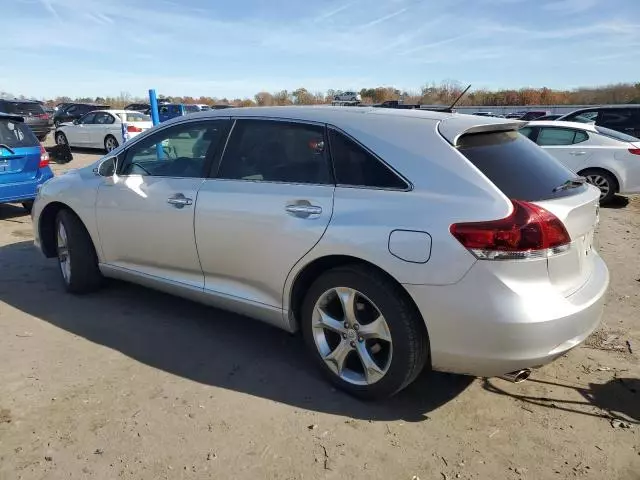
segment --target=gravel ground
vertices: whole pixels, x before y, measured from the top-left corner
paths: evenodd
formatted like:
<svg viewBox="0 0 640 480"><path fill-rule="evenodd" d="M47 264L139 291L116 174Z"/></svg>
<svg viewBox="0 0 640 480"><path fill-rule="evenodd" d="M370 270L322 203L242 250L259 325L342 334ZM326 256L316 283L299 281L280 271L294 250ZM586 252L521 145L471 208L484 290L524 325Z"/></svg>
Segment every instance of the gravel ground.
<svg viewBox="0 0 640 480"><path fill-rule="evenodd" d="M128 284L116 283L87 298L64 295L55 262L44 259L32 246L31 220L18 206L0 206L0 479L123 479L340 479L344 478L389 479L640 479L640 198L619 198L615 208L602 209L598 242L611 271L612 281L601 329L582 346L534 373L529 381L516 385L500 379L481 379L439 374L423 375L413 386L385 403L362 403L330 388L313 370L298 338L254 321ZM53 166L57 173L95 160L98 152L81 151L70 164Z"/></svg>

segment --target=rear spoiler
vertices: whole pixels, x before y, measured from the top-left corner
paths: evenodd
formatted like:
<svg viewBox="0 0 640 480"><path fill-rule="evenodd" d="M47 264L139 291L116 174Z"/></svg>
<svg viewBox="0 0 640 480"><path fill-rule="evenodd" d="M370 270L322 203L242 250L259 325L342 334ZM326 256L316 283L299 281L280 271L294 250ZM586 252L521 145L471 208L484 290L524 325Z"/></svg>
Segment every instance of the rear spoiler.
<svg viewBox="0 0 640 480"><path fill-rule="evenodd" d="M19 115L13 114L9 114L0 112L0 119L5 119L12 120L20 122L24 122L24 117Z"/></svg>
<svg viewBox="0 0 640 480"><path fill-rule="evenodd" d="M473 116L463 115L465 116L455 117L441 121L438 126L439 133L454 146L458 146L460 138L465 135L471 134L495 132L508 131L516 131L528 124L527 122L517 121L509 122L496 118L494 122L492 118L489 123L478 124L474 122L479 118L475 116L475 121L472 123ZM467 117L463 121L462 117ZM488 119L481 119L485 121Z"/></svg>

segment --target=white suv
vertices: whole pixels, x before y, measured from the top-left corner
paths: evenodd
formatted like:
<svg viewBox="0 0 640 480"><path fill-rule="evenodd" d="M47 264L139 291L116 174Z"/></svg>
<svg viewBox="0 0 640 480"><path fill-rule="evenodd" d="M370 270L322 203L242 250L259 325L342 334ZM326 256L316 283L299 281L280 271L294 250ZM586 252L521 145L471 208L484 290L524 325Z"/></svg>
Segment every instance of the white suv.
<svg viewBox="0 0 640 480"><path fill-rule="evenodd" d="M481 376L510 374L514 380L528 376L528 368L546 364L582 342L598 325L609 278L607 267L592 246L600 193L516 131L523 122L425 111L338 107L269 107L214 110L173 119L137 136L94 165L53 178L41 188L33 209L35 240L47 257L57 258L64 286L72 294L97 290L104 276L124 279L260 319L292 333L300 329L313 360L332 382L356 396L371 397L389 396L411 383L424 368Z"/></svg>

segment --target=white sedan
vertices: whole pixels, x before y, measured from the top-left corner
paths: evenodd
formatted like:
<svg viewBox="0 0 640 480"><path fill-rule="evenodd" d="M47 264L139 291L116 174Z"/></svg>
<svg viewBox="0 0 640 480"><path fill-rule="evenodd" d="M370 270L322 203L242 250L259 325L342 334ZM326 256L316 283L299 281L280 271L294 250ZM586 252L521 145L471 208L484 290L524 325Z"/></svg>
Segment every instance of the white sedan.
<svg viewBox="0 0 640 480"><path fill-rule="evenodd" d="M568 168L586 178L588 182L598 187L601 191L601 204L609 203L617 192L629 194L640 193L640 139L617 131L591 124L557 121L532 121L519 131L539 145Z"/></svg>
<svg viewBox="0 0 640 480"><path fill-rule="evenodd" d="M58 145L67 144L72 147L99 148L109 152L115 149L122 143L152 127L151 117L140 112L128 110L96 110L88 113L76 121L62 124L55 130L55 140Z"/></svg>

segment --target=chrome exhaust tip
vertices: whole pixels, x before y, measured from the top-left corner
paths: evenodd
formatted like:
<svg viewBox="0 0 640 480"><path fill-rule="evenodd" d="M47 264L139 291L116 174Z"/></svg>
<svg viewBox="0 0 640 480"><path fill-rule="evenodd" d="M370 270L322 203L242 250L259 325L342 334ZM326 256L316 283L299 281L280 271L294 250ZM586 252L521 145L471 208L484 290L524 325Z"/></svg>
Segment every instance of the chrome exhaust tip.
<svg viewBox="0 0 640 480"><path fill-rule="evenodd" d="M513 372L507 373L499 377L514 383L519 383L523 382L528 379L531 374L531 369L522 369Z"/></svg>

